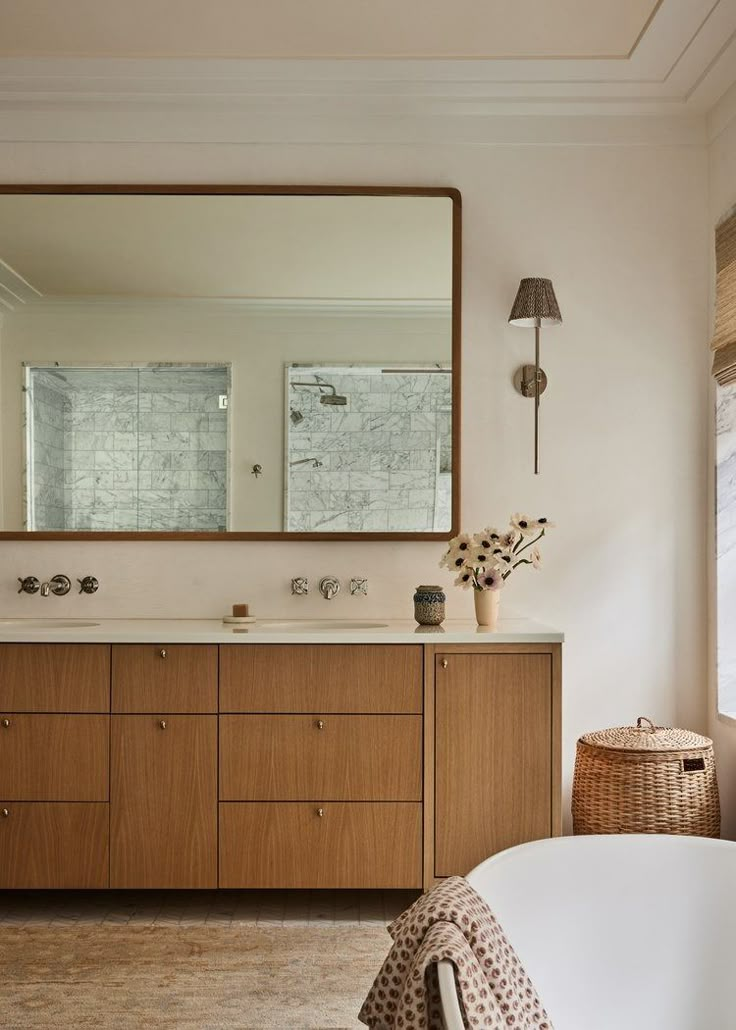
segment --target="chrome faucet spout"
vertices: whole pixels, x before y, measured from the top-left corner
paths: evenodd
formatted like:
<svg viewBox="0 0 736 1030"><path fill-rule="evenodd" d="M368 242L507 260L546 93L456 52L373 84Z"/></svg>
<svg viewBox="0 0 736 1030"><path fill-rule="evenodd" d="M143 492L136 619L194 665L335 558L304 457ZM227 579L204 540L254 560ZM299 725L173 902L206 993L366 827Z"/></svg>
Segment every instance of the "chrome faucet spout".
<svg viewBox="0 0 736 1030"><path fill-rule="evenodd" d="M40 596L44 597L48 597L50 593L50 582L46 581L41 584L40 591Z"/></svg>

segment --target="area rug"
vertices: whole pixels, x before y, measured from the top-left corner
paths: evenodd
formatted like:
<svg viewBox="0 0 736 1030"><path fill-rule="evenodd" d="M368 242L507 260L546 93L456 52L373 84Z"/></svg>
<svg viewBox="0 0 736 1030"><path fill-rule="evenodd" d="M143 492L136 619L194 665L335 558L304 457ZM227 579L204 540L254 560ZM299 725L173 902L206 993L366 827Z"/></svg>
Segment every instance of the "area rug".
<svg viewBox="0 0 736 1030"><path fill-rule="evenodd" d="M0 965L4 982L0 997L0 1026L5 1030L64 1030L79 1028L114 1030L315 1030L358 1027L357 1012L386 953L389 938L383 925L194 927L190 926L128 926L28 927L0 929Z"/></svg>

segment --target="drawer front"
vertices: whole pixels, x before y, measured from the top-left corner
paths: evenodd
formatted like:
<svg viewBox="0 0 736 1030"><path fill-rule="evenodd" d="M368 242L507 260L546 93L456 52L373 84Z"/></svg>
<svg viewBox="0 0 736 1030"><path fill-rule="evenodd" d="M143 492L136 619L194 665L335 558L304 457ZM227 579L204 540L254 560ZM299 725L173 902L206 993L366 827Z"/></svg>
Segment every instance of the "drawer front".
<svg viewBox="0 0 736 1030"><path fill-rule="evenodd" d="M109 715L53 715L0 713L0 796L15 801L108 801Z"/></svg>
<svg viewBox="0 0 736 1030"><path fill-rule="evenodd" d="M420 801L422 796L421 779L421 746L422 718L418 715L326 715L220 715L220 799L227 801L296 801L317 798L335 801Z"/></svg>
<svg viewBox="0 0 736 1030"><path fill-rule="evenodd" d="M217 645L144 644L140 645L112 645L112 711L119 713L155 713L162 711L173 713L215 713L217 709L218 677L218 662Z"/></svg>
<svg viewBox="0 0 736 1030"><path fill-rule="evenodd" d="M417 803L220 803L220 823L219 887L224 888L419 888L422 884L421 851L422 805Z"/></svg>
<svg viewBox="0 0 736 1030"><path fill-rule="evenodd" d="M109 821L107 804L19 803L0 800L0 889L101 889L109 886Z"/></svg>
<svg viewBox="0 0 736 1030"><path fill-rule="evenodd" d="M1 643L0 648L0 710L22 712L108 712L110 707L110 644L25 644Z"/></svg>
<svg viewBox="0 0 736 1030"><path fill-rule="evenodd" d="M299 713L422 713L422 648L414 645L254 645L221 645L220 650L220 712Z"/></svg>

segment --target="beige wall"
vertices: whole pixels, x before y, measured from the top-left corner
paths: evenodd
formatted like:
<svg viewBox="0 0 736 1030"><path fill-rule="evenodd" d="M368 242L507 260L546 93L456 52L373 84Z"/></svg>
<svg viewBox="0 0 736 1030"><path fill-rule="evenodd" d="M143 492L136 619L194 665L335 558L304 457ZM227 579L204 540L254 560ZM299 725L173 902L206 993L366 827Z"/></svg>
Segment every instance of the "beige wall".
<svg viewBox="0 0 736 1030"><path fill-rule="evenodd" d="M709 681L709 734L714 740L718 762L718 771L723 813L723 835L736 839L736 722L728 717L717 715L717 681L715 621L715 570L712 557L715 549L711 546L708 551L711 577L711 585L709 590L710 628L709 650L711 662ZM711 237L708 245L713 246L712 229L720 218L736 203L736 117L733 117L713 140L710 147L710 215ZM712 527L715 502L712 488L708 492L707 525ZM730 99L732 104L736 102L736 91L732 90ZM711 434L713 433L713 419L709 411Z"/></svg>
<svg viewBox="0 0 736 1030"><path fill-rule="evenodd" d="M451 362L451 339L448 315L350 314L346 309L317 313L295 307L285 313L274 309L260 313L236 303L119 302L42 303L7 314L0 330L0 362L2 449L4 460L4 498L2 529L22 528L22 362L107 363L161 361L227 362L232 364L232 394L230 414L232 530L276 530L283 529L284 365L294 362L350 363ZM250 471L255 463L263 465L264 475L256 479Z"/></svg>
<svg viewBox="0 0 736 1030"><path fill-rule="evenodd" d="M632 119L632 145L606 143L605 119L596 120L599 145L569 144L571 120L542 130L552 145L463 145L460 127L454 142L416 143L420 130L406 124L395 143L292 144L185 143L10 143L0 146L0 167L5 180L91 181L358 182L452 185L462 190L464 207L462 523L470 529L503 520L513 510L543 511L558 524L546 543L543 571L519 578L504 592L503 608L558 625L568 634L564 654L564 773L568 791L577 735L589 729L632 722L638 716L705 729L705 542L703 533L709 411L703 345L708 323L709 235L707 150L696 143L646 143L640 121ZM55 614L218 616L233 601L246 600L263 616L410 616L414 585L437 579L437 543L58 543L0 542L0 616ZM513 370L533 353L533 335L505 323L519 279L523 274L552 276L564 316L564 326L542 333L543 363L551 381L542 403L542 475L532 476L532 407L511 388ZM97 574L102 588L93 598L71 595L65 599L16 596L16 575ZM369 576L369 595L359 599L344 591L329 604L317 596L291 598L288 579L297 573L315 578L325 574ZM472 597L450 588L448 608L451 618L471 616ZM352 140L361 139L362 123L351 124Z"/></svg>

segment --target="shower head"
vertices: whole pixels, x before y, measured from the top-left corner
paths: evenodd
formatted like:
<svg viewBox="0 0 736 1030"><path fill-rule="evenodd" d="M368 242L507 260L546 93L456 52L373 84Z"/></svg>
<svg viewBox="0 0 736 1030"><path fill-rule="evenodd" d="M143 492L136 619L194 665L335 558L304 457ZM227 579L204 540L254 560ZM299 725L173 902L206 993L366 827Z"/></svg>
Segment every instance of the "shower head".
<svg viewBox="0 0 736 1030"><path fill-rule="evenodd" d="M335 387L330 384L324 384L325 388L333 392L329 394L321 394L320 399L320 403L324 405L328 405L343 406L347 404L347 396L337 394Z"/></svg>

